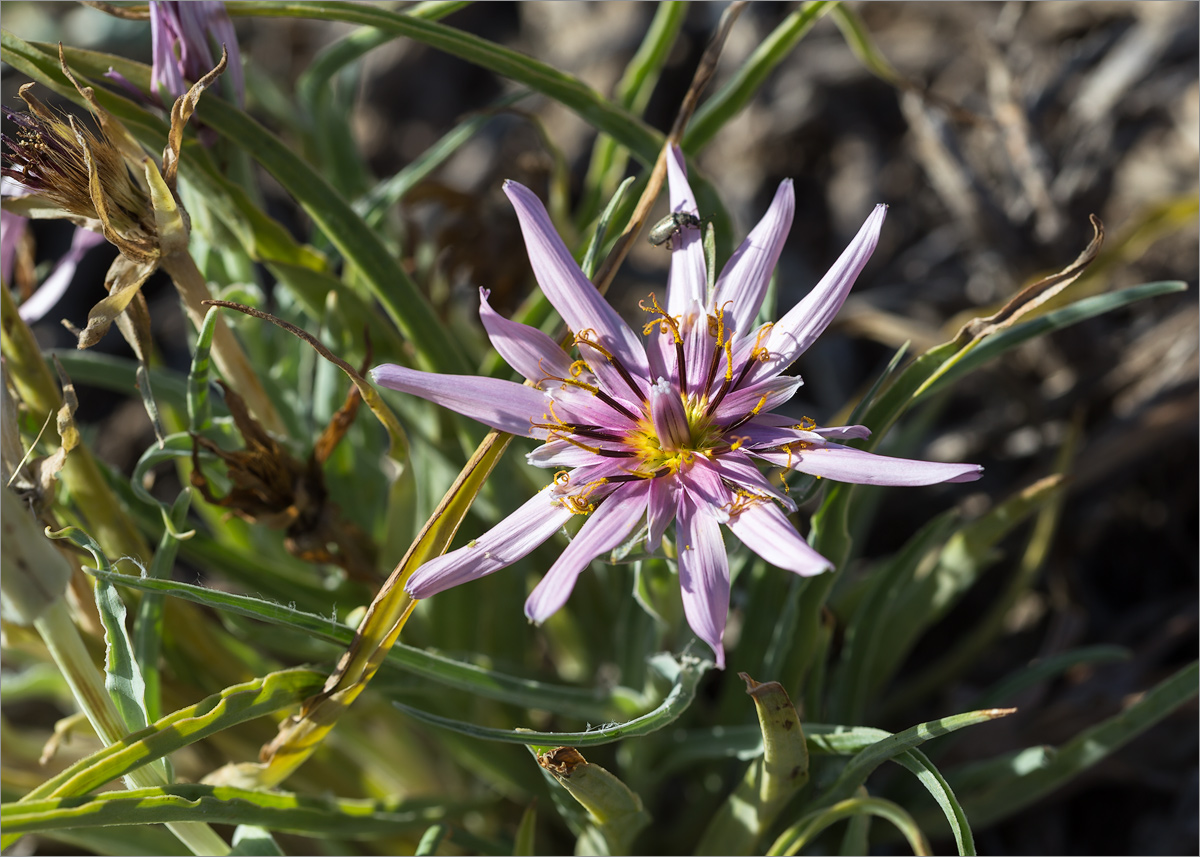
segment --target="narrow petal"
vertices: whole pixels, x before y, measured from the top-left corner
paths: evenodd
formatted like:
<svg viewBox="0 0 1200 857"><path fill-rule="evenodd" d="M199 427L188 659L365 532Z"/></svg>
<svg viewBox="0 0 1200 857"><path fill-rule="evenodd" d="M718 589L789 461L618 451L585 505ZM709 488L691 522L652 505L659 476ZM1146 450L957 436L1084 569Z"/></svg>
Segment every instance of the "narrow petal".
<svg viewBox="0 0 1200 857"><path fill-rule="evenodd" d="M966 463L943 463L890 457L876 454L830 442L824 442L803 450L794 450L790 457L784 452L757 453L764 460L817 476L850 483L892 486L920 486L946 482L970 482L981 478L983 466Z"/></svg>
<svg viewBox="0 0 1200 857"><path fill-rule="evenodd" d="M750 413L761 414L769 412L790 399L804 382L799 376L778 376L767 378L739 389L726 395L717 408L713 415L715 422L727 424L734 420L738 420Z"/></svg>
<svg viewBox="0 0 1200 857"><path fill-rule="evenodd" d="M692 497L686 489L680 495L677 517L677 549L680 584L685 615L693 632L713 649L719 669L725 666L723 639L729 605L730 581L727 555L717 520L703 507L704 501Z"/></svg>
<svg viewBox="0 0 1200 857"><path fill-rule="evenodd" d="M480 288L480 318L493 346L509 365L528 380L537 384L549 376L560 378L571 378L570 367L573 361L559 345L545 333L533 327L503 318L491 308L487 299L490 292Z"/></svg>
<svg viewBox="0 0 1200 857"><path fill-rule="evenodd" d="M451 375L421 372L392 364L383 364L371 370L370 377L378 385L421 397L496 429L516 435L543 438L546 430L533 428L532 422L549 422L547 396L537 389L505 380L484 377Z"/></svg>
<svg viewBox="0 0 1200 857"><path fill-rule="evenodd" d="M488 575L521 559L552 536L574 515L553 496L549 485L492 529L463 547L427 562L416 570L405 585L406 591L415 598L423 599L462 583Z"/></svg>
<svg viewBox="0 0 1200 857"><path fill-rule="evenodd" d="M667 527L676 516L678 484L677 480L666 478L649 479L648 500L648 533L646 541L646 548L650 553L657 550Z"/></svg>
<svg viewBox="0 0 1200 857"><path fill-rule="evenodd" d="M677 236L671 239L672 254L668 280L667 311L674 316L680 316L690 311L694 304L707 305L707 272L700 229L683 226ZM669 197L672 212L681 212L698 216L698 210L696 202L687 180L685 159L679 147L673 144L668 153L667 162Z"/></svg>
<svg viewBox="0 0 1200 857"><path fill-rule="evenodd" d="M690 442L690 431L687 418L679 392L675 387L661 377L650 389L650 403L651 415L656 435L665 448L678 449L683 448Z"/></svg>
<svg viewBox="0 0 1200 857"><path fill-rule="evenodd" d="M705 458L696 455L689 465L682 467L676 477L682 490L689 494L697 502L703 504L718 521L722 522L728 517L728 510L733 504L734 496L729 487L725 485L716 466Z"/></svg>
<svg viewBox="0 0 1200 857"><path fill-rule="evenodd" d="M763 502L746 507L732 517L727 525L740 541L765 560L775 566L805 576L816 575L832 568L832 564L813 549L791 524L786 517L773 503Z"/></svg>
<svg viewBox="0 0 1200 857"><path fill-rule="evenodd" d="M647 506L647 487L644 480L621 484L590 516L582 528L535 588L526 602L525 613L532 622L541 623L565 604L579 575L592 560L622 543L645 514Z"/></svg>
<svg viewBox="0 0 1200 857"><path fill-rule="evenodd" d="M749 331L760 308L769 283L792 224L795 204L793 182L787 178L779 186L768 211L730 258L716 283L713 305L714 310L719 310L728 305L725 322L743 336Z"/></svg>
<svg viewBox="0 0 1200 857"><path fill-rule="evenodd" d="M768 481L749 457L740 451L734 451L717 456L713 463L721 477L728 483L748 493L777 501L787 508L789 512L797 511L795 502Z"/></svg>
<svg viewBox="0 0 1200 857"><path fill-rule="evenodd" d="M827 327L839 311L856 279L865 266L877 244L887 209L886 205L877 205L848 247L812 291L776 323L770 333L767 343L771 358L754 372L756 378L768 373L781 371L806 350Z"/></svg>
<svg viewBox="0 0 1200 857"><path fill-rule="evenodd" d="M635 377L646 377L648 370L645 352L640 339L619 316L582 272L556 231L542 203L531 190L509 179L504 184L504 190L513 205L518 217L535 277L547 298L575 333L591 329L605 348L615 354Z"/></svg>
<svg viewBox="0 0 1200 857"><path fill-rule="evenodd" d="M792 419L776 414L760 414L745 425L734 430L733 434L743 439L743 447L753 450L766 450L797 442L820 442L830 439L841 440L864 439L870 436L871 432L866 426L816 427L806 429Z"/></svg>

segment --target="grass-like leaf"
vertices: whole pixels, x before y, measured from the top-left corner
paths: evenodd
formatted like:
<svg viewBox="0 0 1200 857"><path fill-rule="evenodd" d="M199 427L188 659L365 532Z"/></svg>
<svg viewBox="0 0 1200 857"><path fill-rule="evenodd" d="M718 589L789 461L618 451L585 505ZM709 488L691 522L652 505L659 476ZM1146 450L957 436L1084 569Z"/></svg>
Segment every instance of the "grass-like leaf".
<svg viewBox="0 0 1200 857"><path fill-rule="evenodd" d="M630 714L642 707L640 696L625 688L592 691L514 677L397 643L391 650L386 663L427 679L481 696L530 708L537 708L584 719L605 719L615 713ZM355 630L333 619L249 596L229 593L174 581L127 577L114 573L97 573L119 584L147 592L157 592L296 630L312 637L343 646L350 645Z"/></svg>
<svg viewBox="0 0 1200 857"><path fill-rule="evenodd" d="M306 797L287 793L195 784L176 784L162 788L148 788L103 793L95 796L71 797L5 804L0 811L6 834L29 833L47 830L194 821L200 817L210 823L249 825L288 832L355 839L368 839L419 830L453 812L470 808L464 805L457 808L433 801L375 801Z"/></svg>
<svg viewBox="0 0 1200 857"><path fill-rule="evenodd" d="M485 727L436 715L399 703L393 704L414 719L472 737L504 743L566 745L577 747L594 746L651 733L663 728L678 718L693 701L698 681L711 665L710 661L685 658L679 665L675 683L662 703L651 712L624 723L605 724L583 732L545 732L529 730L510 730Z"/></svg>

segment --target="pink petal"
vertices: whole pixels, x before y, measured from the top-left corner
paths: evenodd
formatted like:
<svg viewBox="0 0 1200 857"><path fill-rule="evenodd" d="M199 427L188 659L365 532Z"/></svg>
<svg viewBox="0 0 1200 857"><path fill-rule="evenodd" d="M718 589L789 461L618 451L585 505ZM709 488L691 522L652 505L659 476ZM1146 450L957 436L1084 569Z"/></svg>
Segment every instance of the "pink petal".
<svg viewBox="0 0 1200 857"><path fill-rule="evenodd" d="M672 250L668 281L667 312L674 316L683 316L692 312L698 303L702 311L707 303L707 272L700 229L685 227L669 242ZM669 198L672 212L682 212L698 216L698 208L686 176L686 163L682 152L676 144L669 149L667 160Z"/></svg>
<svg viewBox="0 0 1200 857"><path fill-rule="evenodd" d="M667 527L675 517L677 505L678 480L666 478L649 479L648 504L648 533L646 541L646 549L650 552L656 551L660 546L662 537Z"/></svg>
<svg viewBox="0 0 1200 857"><path fill-rule="evenodd" d="M549 485L486 533L465 546L425 563L414 572L405 585L406 591L415 598L423 599L462 583L488 575L521 559L552 536L574 515L553 497Z"/></svg>
<svg viewBox="0 0 1200 857"><path fill-rule="evenodd" d="M738 450L716 456L713 463L719 474L726 482L758 496L772 499L782 503L791 513L796 510L796 503L768 481L762 474L748 456Z"/></svg>
<svg viewBox="0 0 1200 857"><path fill-rule="evenodd" d="M777 567L805 576L812 576L832 568L832 564L813 549L775 505L769 502L760 502L742 509L731 517L727 525L740 541L769 563Z"/></svg>
<svg viewBox="0 0 1200 857"><path fill-rule="evenodd" d="M679 391L671 384L661 377L650 389L650 403L651 415L656 435L664 448L679 449L684 448L690 443L690 429Z"/></svg>
<svg viewBox="0 0 1200 857"><path fill-rule="evenodd" d="M760 414L744 426L734 430L733 434L743 438L745 448L755 450L765 450L797 442L820 442L827 439L847 440L854 439L864 439L870 436L870 430L866 426L819 427L815 426L810 429L803 429L794 419L778 414Z"/></svg>
<svg viewBox="0 0 1200 857"><path fill-rule="evenodd" d="M847 483L893 486L921 486L944 482L970 482L981 478L983 468L976 464L931 462L884 456L830 442L824 442L808 449L793 451L789 467L802 472ZM756 453L764 459L780 466L789 466L787 452Z"/></svg>
<svg viewBox="0 0 1200 857"><path fill-rule="evenodd" d="M631 531L645 514L647 506L647 487L644 480L622 484L593 512L575 537L531 593L525 605L525 613L532 622L541 623L565 604L579 575L594 558L615 548L629 537Z"/></svg>
<svg viewBox="0 0 1200 857"><path fill-rule="evenodd" d="M570 367L573 362L566 352L550 337L536 328L503 318L493 310L487 300L489 292L480 288L480 317L494 348L514 370L536 384L549 376L561 378L571 378Z"/></svg>
<svg viewBox="0 0 1200 857"><path fill-rule="evenodd" d="M516 182L509 180L504 183L504 190L513 205L518 217L535 277L547 298L575 333L591 330L605 348L616 355L634 377L647 377L648 367L645 352L640 338L625 323L582 272L556 231L542 203L532 191Z"/></svg>
<svg viewBox="0 0 1200 857"><path fill-rule="evenodd" d="M754 377L760 377L787 367L816 340L831 322L840 309L857 277L866 264L877 244L887 209L886 205L877 205L856 236L832 267L808 295L780 319L772 329L766 344L771 358L755 370Z"/></svg>
<svg viewBox="0 0 1200 857"><path fill-rule="evenodd" d="M682 466L676 477L683 491L689 494L695 502L704 504L718 521L724 521L734 500L734 494L725 484L717 467L705 458L696 455L689 465Z"/></svg>
<svg viewBox="0 0 1200 857"><path fill-rule="evenodd" d="M421 397L496 429L516 435L545 438L546 430L533 428L532 422L544 423L549 421L547 395L537 389L505 380L484 377L437 374L408 369L394 364L383 364L371 370L370 377L378 385Z"/></svg>
<svg viewBox="0 0 1200 857"><path fill-rule="evenodd" d="M730 586L728 558L717 521L703 506L705 501L694 498L685 490L680 493L677 517L677 549L680 584L685 614L694 633L712 648L716 656L717 667L723 669L725 665L723 639L729 603Z"/></svg>
<svg viewBox="0 0 1200 857"><path fill-rule="evenodd" d="M748 332L760 308L770 280L791 227L794 213L795 201L792 181L788 179L781 182L767 212L731 257L717 281L713 303L714 310L719 310L730 304L726 311L726 323L743 336Z"/></svg>
<svg viewBox="0 0 1200 857"><path fill-rule="evenodd" d="M46 278L32 296L19 307L19 316L29 324L41 319L54 308L67 292L74 279L78 266L89 251L94 247L107 241L103 235L83 228L76 227L69 250L57 263L52 272Z"/></svg>
<svg viewBox="0 0 1200 857"><path fill-rule="evenodd" d="M767 413L790 399L804 382L799 376L778 376L767 378L740 388L724 397L713 414L715 422L728 424L749 414L757 407L759 414Z"/></svg>

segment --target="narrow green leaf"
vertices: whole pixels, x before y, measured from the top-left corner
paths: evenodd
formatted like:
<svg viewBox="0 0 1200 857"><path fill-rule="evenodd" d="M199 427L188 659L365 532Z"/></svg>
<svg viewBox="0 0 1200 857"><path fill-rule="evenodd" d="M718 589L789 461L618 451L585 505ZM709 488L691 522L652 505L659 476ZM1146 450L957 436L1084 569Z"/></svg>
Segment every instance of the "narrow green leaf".
<svg viewBox="0 0 1200 857"><path fill-rule="evenodd" d="M537 822L537 805L535 800L527 806L522 814L514 839L513 857L532 857L535 853L535 842Z"/></svg>
<svg viewBox="0 0 1200 857"><path fill-rule="evenodd" d="M727 83L698 109L684 137L683 148L688 154L695 154L732 118L748 104L773 69L781 63L821 17L837 4L818 0L805 3L781 22L759 45L743 65Z"/></svg>
<svg viewBox="0 0 1200 857"><path fill-rule="evenodd" d="M914 394L914 400L927 398L943 390L955 381L995 359L1020 344L1143 300L1187 289L1187 284L1181 281L1158 281L1144 284L1079 300L1063 308L1015 325L983 339L968 352Z"/></svg>
<svg viewBox="0 0 1200 857"><path fill-rule="evenodd" d="M453 808L446 804L429 801L379 801L308 797L282 792L196 784L174 784L166 787L107 792L101 794L3 804L0 815L6 834L41 832L47 830L196 821L200 818L209 823L247 825L288 832L354 839L367 839L413 832L445 817Z"/></svg>
<svg viewBox="0 0 1200 857"><path fill-rule="evenodd" d="M139 603L134 626L133 650L144 679L147 722L153 722L161 716L161 686L159 660L163 635L163 596L158 593L146 593ZM152 579L170 578L180 542L178 534L184 527L190 507L193 489L185 486L167 514L171 526L165 529L150 564L147 576Z"/></svg>
<svg viewBox="0 0 1200 857"><path fill-rule="evenodd" d="M977 825L988 825L1010 816L1022 808L1040 800L1150 728L1197 695L1200 670L1195 661L1150 690L1121 712L1080 733L1061 747L1042 765L1034 765L1022 775L993 781L979 792L962 797Z"/></svg>
<svg viewBox="0 0 1200 857"><path fill-rule="evenodd" d="M950 827L955 839L958 853L962 857L972 857L976 854L973 836L967 817L952 788L940 772L920 750L913 748L894 757L893 761L909 770L935 799L942 811Z"/></svg>
<svg viewBox="0 0 1200 857"><path fill-rule="evenodd" d="M227 688L193 705L161 718L149 727L131 735L80 760L34 789L22 800L33 800L83 794L121 777L143 765L236 724L268 714L301 702L324 684L324 675L310 670L292 669L268 674L262 678Z"/></svg>
<svg viewBox="0 0 1200 857"><path fill-rule="evenodd" d="M801 720L784 688L777 682L757 683L745 673L740 673L754 702L762 735L763 759L752 764L739 784L714 815L701 838L697 854L740 854L755 853L758 839L771 826L786 803L809 781L809 757Z"/></svg>
<svg viewBox="0 0 1200 857"><path fill-rule="evenodd" d="M382 31L408 37L509 78L551 98L577 113L587 123L618 140L648 167L654 163L662 146L663 136L610 102L578 79L536 59L451 27L356 3L322 2L275 2L271 0L256 0L252 2L228 2L225 7L235 16L303 18L339 21L376 27Z"/></svg>
<svg viewBox="0 0 1200 857"><path fill-rule="evenodd" d="M632 853L632 841L650 821L639 795L617 777L599 765L589 762L573 747L550 747L528 746L530 751L553 781L567 792L587 813L588 823L579 834L576 852L582 854L619 855Z"/></svg>
<svg viewBox="0 0 1200 857"><path fill-rule="evenodd" d="M878 798L854 798L842 801L830 807L817 810L806 815L781 836L767 853L771 855L793 855L798 853L826 828L839 821L862 814L871 814L889 821L902 832L915 855L926 855L932 853L926 838L910 814L897 804Z"/></svg>
<svg viewBox="0 0 1200 857"><path fill-rule="evenodd" d="M232 849L229 853L234 857L283 857L284 853L274 839L269 830L264 827L242 824L235 829L232 839Z"/></svg>
<svg viewBox="0 0 1200 857"><path fill-rule="evenodd" d="M390 651L386 664L443 684L482 696L530 708L538 708L585 719L604 720L616 713L630 714L643 706L641 696L626 688L595 690L568 687L513 677L398 643ZM344 647L352 642L355 630L333 619L248 596L229 593L169 580L154 580L111 574L107 578L122 585L148 592L158 592L297 630L309 635Z"/></svg>
<svg viewBox="0 0 1200 857"><path fill-rule="evenodd" d="M203 324L199 332L187 382L187 410L189 421L189 432L198 433L208 429L212 422L212 411L209 399L209 389L211 364L210 355L212 340L219 311L211 306L206 313Z"/></svg>
<svg viewBox="0 0 1200 857"><path fill-rule="evenodd" d="M476 738L506 743L566 745L576 747L594 746L651 733L666 726L678 718L691 703L699 680L711 665L711 661L685 657L680 666L676 682L660 706L648 713L624 723L608 724L582 732L544 732L528 730L509 730L484 727L432 714L394 701L395 706L416 720Z"/></svg>
<svg viewBox="0 0 1200 857"><path fill-rule="evenodd" d="M435 824L428 828L421 838L414 853L414 857L430 857L437 854L439 847L447 832L446 826L442 824Z"/></svg>
<svg viewBox="0 0 1200 857"><path fill-rule="evenodd" d="M846 766L835 782L821 794L819 802L824 805L832 804L849 798L878 766L905 751L913 749L933 738L1010 714L1015 709L987 709L964 713L920 724L875 742L855 755Z"/></svg>

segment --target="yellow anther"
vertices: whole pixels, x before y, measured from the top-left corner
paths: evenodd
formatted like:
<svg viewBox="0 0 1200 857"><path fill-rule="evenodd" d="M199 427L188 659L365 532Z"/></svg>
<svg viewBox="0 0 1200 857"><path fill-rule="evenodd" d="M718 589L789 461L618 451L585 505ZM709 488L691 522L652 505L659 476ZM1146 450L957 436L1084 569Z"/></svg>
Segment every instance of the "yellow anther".
<svg viewBox="0 0 1200 857"><path fill-rule="evenodd" d="M773 326L771 323L766 323L758 332L755 345L751 352L750 358L762 362L766 362L770 356L769 352L763 344Z"/></svg>
<svg viewBox="0 0 1200 857"><path fill-rule="evenodd" d="M660 317L645 324L643 328L643 334L648 335L657 324L662 334L671 333L676 343L681 343L682 339L677 319L669 315L658 303L654 293L650 293L649 298L652 306L646 306L645 300L639 301L639 308L646 312L655 314Z"/></svg>
<svg viewBox="0 0 1200 857"><path fill-rule="evenodd" d="M741 448L743 445L752 439L748 436L737 436L733 436L733 441L730 446L730 451L735 451Z"/></svg>
<svg viewBox="0 0 1200 857"><path fill-rule="evenodd" d="M590 367L585 360L577 360L572 363L570 367L570 371L573 378L578 378L584 371L590 371Z"/></svg>
<svg viewBox="0 0 1200 857"><path fill-rule="evenodd" d="M554 485L561 487L567 485L570 481L570 472L565 470L555 471L553 478Z"/></svg>
<svg viewBox="0 0 1200 857"><path fill-rule="evenodd" d="M815 429L817 424L812 418L806 416L802 416L800 423L795 427L801 430L808 431Z"/></svg>
<svg viewBox="0 0 1200 857"><path fill-rule="evenodd" d="M586 345L597 351L610 361L614 360L613 354L606 349L591 337L595 333L592 329L587 329L576 334L575 339L576 346L582 345ZM571 370L574 372L574 364ZM576 361L578 363L585 361Z"/></svg>

